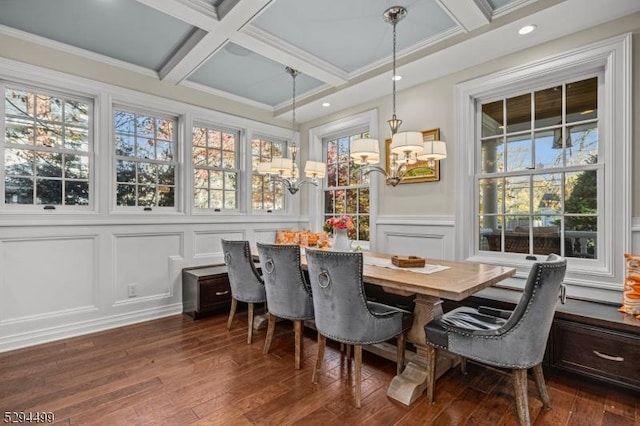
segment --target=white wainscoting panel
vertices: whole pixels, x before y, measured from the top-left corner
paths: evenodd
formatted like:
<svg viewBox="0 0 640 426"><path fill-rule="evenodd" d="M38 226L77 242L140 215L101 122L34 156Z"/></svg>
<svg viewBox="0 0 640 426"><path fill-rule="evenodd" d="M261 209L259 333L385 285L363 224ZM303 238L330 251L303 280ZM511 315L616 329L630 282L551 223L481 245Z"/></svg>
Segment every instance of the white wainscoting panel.
<svg viewBox="0 0 640 426"><path fill-rule="evenodd" d="M219 230L217 231L196 231L194 234L194 258L216 256L222 256L221 239L231 240L242 240L246 239L246 232L243 230L233 231L227 230Z"/></svg>
<svg viewBox="0 0 640 426"><path fill-rule="evenodd" d="M97 236L65 236L40 238L6 239L1 242L2 259L0 295L0 323L27 321L76 312L97 309L97 279L96 275L97 251Z"/></svg>
<svg viewBox="0 0 640 426"><path fill-rule="evenodd" d="M420 256L428 258L453 260L455 252L454 247L454 228L453 217L407 216L379 216L376 222L376 239L372 250L395 254Z"/></svg>
<svg viewBox="0 0 640 426"><path fill-rule="evenodd" d="M115 235L115 256L114 293L116 302L127 300L143 300L150 297L171 297L174 292L172 284L175 277L170 277L170 270L173 269L170 264L172 256L180 256L182 252L182 234L172 233L159 233L154 235L144 234ZM128 296L129 285L135 286L135 296Z"/></svg>

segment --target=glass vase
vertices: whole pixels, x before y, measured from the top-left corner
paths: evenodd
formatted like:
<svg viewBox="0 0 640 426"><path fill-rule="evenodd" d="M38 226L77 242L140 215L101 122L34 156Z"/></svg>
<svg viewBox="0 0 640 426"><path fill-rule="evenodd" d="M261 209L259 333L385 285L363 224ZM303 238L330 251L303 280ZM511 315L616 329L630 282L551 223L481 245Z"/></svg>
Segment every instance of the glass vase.
<svg viewBox="0 0 640 426"><path fill-rule="evenodd" d="M335 251L350 251L350 242L348 236L347 229L334 229L334 234L332 250Z"/></svg>

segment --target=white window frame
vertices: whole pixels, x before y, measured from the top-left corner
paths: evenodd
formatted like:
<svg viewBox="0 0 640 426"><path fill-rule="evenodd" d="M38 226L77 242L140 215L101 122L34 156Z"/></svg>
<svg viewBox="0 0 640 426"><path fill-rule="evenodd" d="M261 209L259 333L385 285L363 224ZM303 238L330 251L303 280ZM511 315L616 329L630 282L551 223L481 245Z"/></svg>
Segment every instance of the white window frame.
<svg viewBox="0 0 640 426"><path fill-rule="evenodd" d="M183 195L184 189L181 185L180 173L183 164L179 154L182 146L181 142L184 138L182 129L183 125L180 115L138 106L132 104L119 102L111 104L111 110L110 133L111 137L109 146L111 151L112 159L112 179L111 183L112 193L112 204L114 212L142 212L146 214L156 212L164 213L180 211L181 201ZM122 158L116 154L115 147L115 139L116 135L114 117L116 110L128 112L160 118L171 119L174 123L174 148L172 161L166 163L174 166L174 206L121 206L117 204L117 161ZM146 162L154 163L156 160ZM131 157L135 160L138 157Z"/></svg>
<svg viewBox="0 0 640 426"><path fill-rule="evenodd" d="M87 213L95 210L96 198L94 181L95 177L95 151L94 137L96 129L96 98L83 94L79 94L71 90L24 83L7 79L8 80L0 80L0 88L3 100L0 106L0 114L2 118L0 122L0 132L2 136L0 142L0 191L2 195L0 202L0 210L11 213L22 212L49 214L57 212L69 213L74 212ZM55 97L85 102L89 105L87 134L88 138L88 151L84 152L88 160L88 205L53 205L54 209L46 208L48 204L17 204L5 203L5 151L7 147L5 136L6 127L5 122L6 115L4 98L7 87ZM61 148L51 148L47 149L38 149L37 152L74 153L72 151ZM62 181L66 180L63 175ZM62 172L64 176L64 165Z"/></svg>
<svg viewBox="0 0 640 426"><path fill-rule="evenodd" d="M363 127L351 129L328 137L323 138L323 160L329 168L329 163L327 158L328 148L327 146L329 142L334 141L338 144L340 139L347 138L368 132L368 129ZM369 189L369 211L371 207L371 181L376 179L371 179L371 174L368 177L368 184L364 184L356 186L343 186L341 187L337 185L333 188L343 188L343 190L354 189ZM320 181L318 190L325 194L330 188L328 185L328 173L327 176ZM362 246L363 244L368 245L371 238L371 232L369 232L369 240L355 240L354 244ZM333 214L326 214L324 211L326 206L323 205L322 213L325 218L330 217L336 217L342 215L339 213ZM348 213L343 213L354 217L355 220L357 216L363 216L366 214L358 213L354 214ZM369 216L369 225L371 221L370 214L368 212L365 216ZM338 191L341 189L330 189L333 191ZM356 220L356 228L359 221L360 220ZM322 197L323 201L326 200L326 197ZM336 169L336 176L338 175L338 171ZM351 165L355 164L350 161ZM325 223L326 219L321 222Z"/></svg>
<svg viewBox="0 0 640 426"><path fill-rule="evenodd" d="M190 127L191 129L189 143L189 155L185 157L190 164L190 173L191 191L184 191L190 193L190 206L193 214L203 214L220 213L224 214L237 213L240 209L241 202L242 176L242 172L239 165L241 156L240 149L242 134L241 130L202 121L193 121ZM199 208L195 206L195 184L194 177L196 166L193 161L193 130L196 128L205 128L218 131L222 133L232 133L235 135L234 162L234 169L226 169L223 167L215 167L211 166L197 167L202 169L226 172L231 171L236 173L235 203L236 207L234 209L220 208Z"/></svg>
<svg viewBox="0 0 640 426"><path fill-rule="evenodd" d="M491 98L546 85L558 80L583 76L589 73L604 72L602 98L599 105L599 147L604 167L604 182L599 183L598 191L604 238L597 240L602 247L597 261L568 258L568 269L565 282L573 286L570 290L576 297L603 298L601 290L621 291L624 271L623 253L630 249L631 235L631 34L625 34L519 67L461 83L455 87L457 148L456 168L458 201L456 208L456 256L458 260L480 261L514 266L518 269L517 277L525 277L533 262L522 256L513 257L493 252L478 251L478 234L476 225L477 193L475 178L476 158L479 154L477 141L476 126L478 100Z"/></svg>
<svg viewBox="0 0 640 426"><path fill-rule="evenodd" d="M253 188L252 183L254 174L258 173L252 169L253 161L252 143L254 139L264 140L273 143L281 144L284 158L290 158L289 152L290 140L281 137L259 133L253 133L252 137L247 141L248 147L248 163L246 172L249 181L248 204L250 210L255 214L284 214L290 212L290 203L287 196L288 192L280 182L272 182L271 185L280 187L282 196L282 204L283 208L278 210L256 209L253 208L253 202L252 198L253 194ZM268 176L263 176L264 180L269 180ZM298 157L297 161L300 161Z"/></svg>
<svg viewBox="0 0 640 426"><path fill-rule="evenodd" d="M323 161L324 150L323 141L351 130L362 129L368 130L372 139L378 139L378 112L376 108L309 129L309 159L315 161ZM378 191L378 179L370 175L370 185L369 242L360 244L362 248L374 250L376 246L376 225L378 213L377 202L379 198ZM323 190L309 191L308 207L309 215L309 227L316 232L322 230L324 211Z"/></svg>

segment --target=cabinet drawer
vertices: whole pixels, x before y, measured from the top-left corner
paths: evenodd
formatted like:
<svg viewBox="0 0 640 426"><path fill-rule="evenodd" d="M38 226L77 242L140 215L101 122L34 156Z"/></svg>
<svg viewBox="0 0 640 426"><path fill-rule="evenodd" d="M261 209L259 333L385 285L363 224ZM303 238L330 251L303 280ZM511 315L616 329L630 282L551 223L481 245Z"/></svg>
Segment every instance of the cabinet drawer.
<svg viewBox="0 0 640 426"><path fill-rule="evenodd" d="M218 307L221 305L229 304L231 300L231 293L228 281L225 277L216 277L218 278L202 279L199 281L200 291L200 310L204 311L212 307Z"/></svg>
<svg viewBox="0 0 640 426"><path fill-rule="evenodd" d="M640 389L640 363L637 358L640 353L640 336L616 332L586 325L561 321L555 321L554 331L553 365L560 368L583 373L594 377L628 385L635 388Z"/></svg>

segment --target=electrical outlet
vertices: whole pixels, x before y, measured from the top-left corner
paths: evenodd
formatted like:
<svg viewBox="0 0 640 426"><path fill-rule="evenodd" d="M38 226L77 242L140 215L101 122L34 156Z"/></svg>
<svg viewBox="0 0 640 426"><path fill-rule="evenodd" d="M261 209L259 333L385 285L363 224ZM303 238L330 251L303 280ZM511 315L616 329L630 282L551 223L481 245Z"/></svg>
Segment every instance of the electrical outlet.
<svg viewBox="0 0 640 426"><path fill-rule="evenodd" d="M129 284L128 285L128 297L136 297L137 295L137 287L135 283L131 283Z"/></svg>

